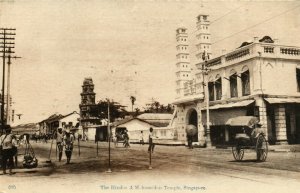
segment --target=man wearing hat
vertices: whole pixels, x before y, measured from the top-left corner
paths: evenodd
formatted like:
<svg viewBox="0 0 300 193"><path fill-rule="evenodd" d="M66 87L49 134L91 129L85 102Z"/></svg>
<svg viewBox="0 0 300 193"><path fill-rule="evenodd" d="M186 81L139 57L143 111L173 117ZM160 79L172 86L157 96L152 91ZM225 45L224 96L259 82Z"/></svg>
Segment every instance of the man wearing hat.
<svg viewBox="0 0 300 193"><path fill-rule="evenodd" d="M58 128L57 134L56 137L57 148L59 153L59 162L61 161L63 149L63 135L62 128Z"/></svg>
<svg viewBox="0 0 300 193"><path fill-rule="evenodd" d="M69 128L68 130L67 128L66 133L64 137L65 152L67 159L67 164L69 164L71 159L73 148L74 136L71 134Z"/></svg>
<svg viewBox="0 0 300 193"><path fill-rule="evenodd" d="M14 164L13 161L14 152L13 151L13 147L15 144L15 137L12 133L11 135L11 128L8 124L6 127L5 125L5 134L3 134L0 138L0 143L2 147L2 163L3 174L6 174L6 170L7 164L8 163L9 171L9 175L13 174L12 169ZM8 162L7 161L8 159Z"/></svg>

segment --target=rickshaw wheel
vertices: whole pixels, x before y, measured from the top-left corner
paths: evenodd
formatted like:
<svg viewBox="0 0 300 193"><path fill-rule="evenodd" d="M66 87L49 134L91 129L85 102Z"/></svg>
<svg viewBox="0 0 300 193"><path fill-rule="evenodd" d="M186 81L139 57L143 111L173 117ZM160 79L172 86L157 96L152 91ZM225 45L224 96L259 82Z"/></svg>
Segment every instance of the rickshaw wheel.
<svg viewBox="0 0 300 193"><path fill-rule="evenodd" d="M236 159L234 160L241 161L243 159L244 153L244 149L239 145L235 145L237 146L233 146L232 149L233 157Z"/></svg>
<svg viewBox="0 0 300 193"><path fill-rule="evenodd" d="M268 151L268 145L266 140L264 136L263 135L259 135L257 139L256 146L257 161L265 161L267 157Z"/></svg>

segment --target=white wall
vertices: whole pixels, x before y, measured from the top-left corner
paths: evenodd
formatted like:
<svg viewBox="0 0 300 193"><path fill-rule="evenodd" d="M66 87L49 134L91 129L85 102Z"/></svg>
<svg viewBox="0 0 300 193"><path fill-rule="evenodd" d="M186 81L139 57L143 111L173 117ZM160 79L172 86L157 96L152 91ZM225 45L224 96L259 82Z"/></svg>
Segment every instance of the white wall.
<svg viewBox="0 0 300 193"><path fill-rule="evenodd" d="M297 91L296 69L296 63L291 61L274 59L262 59L261 61L257 61L257 65L255 65L259 68L261 64L262 78L262 85L264 94L283 95L300 95Z"/></svg>
<svg viewBox="0 0 300 193"><path fill-rule="evenodd" d="M145 122L141 121L137 119L134 119L126 123L120 125L117 127L125 127L127 128L130 140L131 141L139 141L141 131L143 131L144 141L147 142L148 142L149 131L150 127L152 127L154 131L154 132L158 138L157 140L168 139L173 139L173 131L171 128L165 127L156 127L149 124ZM113 132L115 132L115 128L114 127Z"/></svg>
<svg viewBox="0 0 300 193"><path fill-rule="evenodd" d="M89 141L95 140L96 130L96 128L94 127L89 127L88 129L87 136Z"/></svg>
<svg viewBox="0 0 300 193"><path fill-rule="evenodd" d="M260 58L258 57L248 61L243 61L239 63L234 64L225 68L216 69L211 71L208 76L209 80L215 80L218 73L222 78L222 99L226 99L230 98L230 86L229 81L223 78L224 77L229 78L231 71L236 71L238 75L244 71L243 68L248 68L250 75L250 91L251 95L259 94L263 94L278 95L300 95L297 91L296 69L297 65L295 61L279 59L269 58ZM240 98L242 94L241 80L242 79L238 78L238 95Z"/></svg>
<svg viewBox="0 0 300 193"><path fill-rule="evenodd" d="M76 113L74 113L70 115L61 119L60 118L59 127L62 127L62 123L65 122L68 126L69 122L73 122L72 123L74 127L79 121L78 120L79 117L80 119L80 115Z"/></svg>

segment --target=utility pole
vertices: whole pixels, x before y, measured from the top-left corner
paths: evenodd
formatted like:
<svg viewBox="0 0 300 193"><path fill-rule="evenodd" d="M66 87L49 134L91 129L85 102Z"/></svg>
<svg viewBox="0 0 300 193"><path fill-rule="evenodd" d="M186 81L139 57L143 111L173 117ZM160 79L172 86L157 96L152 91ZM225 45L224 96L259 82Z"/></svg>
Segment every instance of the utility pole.
<svg viewBox="0 0 300 193"><path fill-rule="evenodd" d="M5 97L4 99L5 93L5 60L7 56L6 55L6 54L9 55L15 52L11 51L14 47L14 40L15 40L14 36L16 35L15 32L16 29L14 28L0 28L0 48L2 48L2 50L0 50L0 53L2 53L3 67L2 86L2 90L1 109L1 118L2 134L4 131L4 125L6 125L6 120L4 117L4 113L5 107L4 109L5 103Z"/></svg>
<svg viewBox="0 0 300 193"><path fill-rule="evenodd" d="M12 57L10 53L8 56L8 61L7 65L8 63L7 76L7 98L6 98L7 100L6 105L7 103L6 112L6 120L7 124L10 124L10 121L13 119L10 116L10 106L11 102L10 91L10 72L11 58L18 59L16 58L20 58L22 57L13 56ZM11 48L8 48L9 52L11 52Z"/></svg>
<svg viewBox="0 0 300 193"><path fill-rule="evenodd" d="M203 88L203 92L206 100L206 117L207 121L206 126L206 147L210 148L212 146L211 142L210 133L210 120L209 103L209 88L208 73L209 69L207 67L207 62L209 58L208 54L205 51L202 56L202 58L204 61L203 65L202 63L203 82L203 86L206 86L205 92ZM206 80L204 80L205 78L205 74L206 76ZM205 94L206 92L206 96Z"/></svg>
<svg viewBox="0 0 300 193"><path fill-rule="evenodd" d="M107 99L108 109L108 120L107 124L108 136L109 147L108 151L109 155L109 159L108 168L107 172L110 173L112 172L111 167L111 143L110 145L111 141L111 135L110 120L110 103L109 99Z"/></svg>

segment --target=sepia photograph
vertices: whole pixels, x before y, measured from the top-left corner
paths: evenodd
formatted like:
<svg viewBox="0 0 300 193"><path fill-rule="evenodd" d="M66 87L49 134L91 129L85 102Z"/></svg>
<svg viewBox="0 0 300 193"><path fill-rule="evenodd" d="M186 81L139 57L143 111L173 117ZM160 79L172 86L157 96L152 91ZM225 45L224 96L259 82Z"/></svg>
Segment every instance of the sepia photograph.
<svg viewBox="0 0 300 193"><path fill-rule="evenodd" d="M271 193L296 192L300 185L300 1L284 0L85 0L0 0L0 188L0 193L157 193Z"/></svg>

